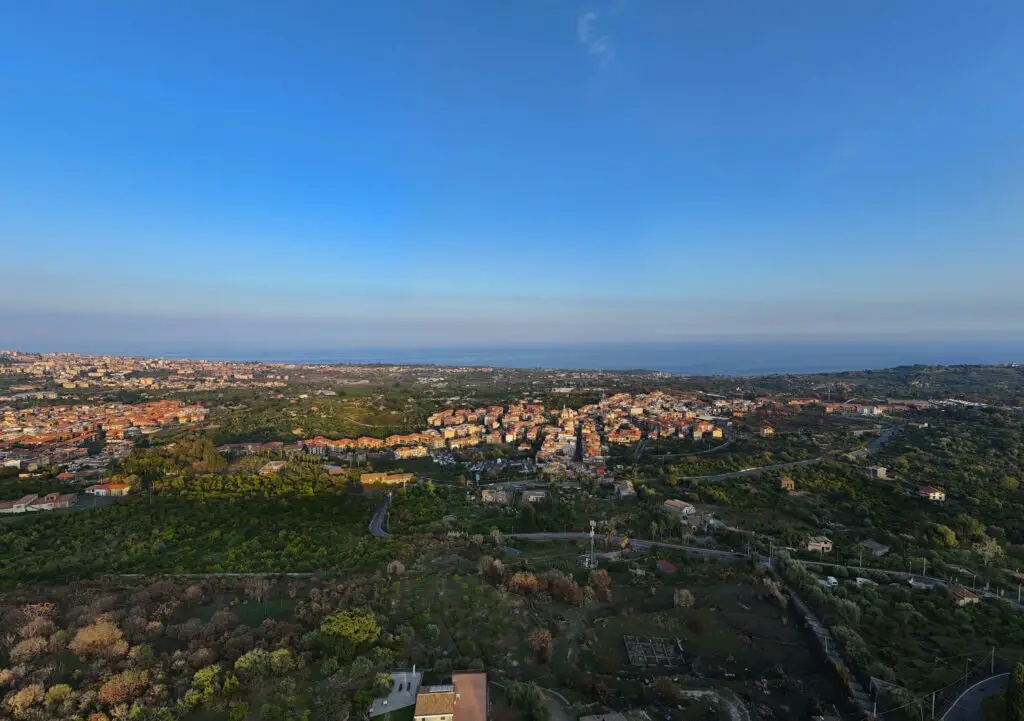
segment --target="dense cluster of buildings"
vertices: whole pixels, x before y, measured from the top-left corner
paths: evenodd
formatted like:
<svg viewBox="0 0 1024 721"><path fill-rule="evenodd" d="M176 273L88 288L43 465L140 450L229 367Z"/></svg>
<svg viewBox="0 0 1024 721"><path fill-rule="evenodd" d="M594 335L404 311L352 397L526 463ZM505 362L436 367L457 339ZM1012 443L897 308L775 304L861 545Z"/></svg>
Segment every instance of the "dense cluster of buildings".
<svg viewBox="0 0 1024 721"><path fill-rule="evenodd" d="M538 403L519 403L472 408L448 408L427 417L427 428L415 433L393 435L382 439L370 437L331 439L320 436L299 441L294 449L327 457L354 450L391 450L398 459L422 457L445 450L457 450L483 445L513 444L519 452L535 452L535 460L549 471L564 471L570 475L581 470L602 475L611 444L636 444L643 439L667 438L722 439L727 416L714 414L738 408L755 408L754 402L744 400L707 402L688 395L655 392L640 395L616 394L577 410L571 408L549 409ZM291 449L280 444L235 444L221 448L225 451L248 453Z"/></svg>
<svg viewBox="0 0 1024 721"><path fill-rule="evenodd" d="M55 395L56 389L69 390L84 388L191 391L246 387L283 387L289 376L286 368L275 364L240 363L182 359L143 358L119 356L87 356L75 354L28 354L15 351L0 351L0 356L5 362L0 365L0 376L14 377L24 382L12 388L12 395L0 398L0 402Z"/></svg>
<svg viewBox="0 0 1024 721"><path fill-rule="evenodd" d="M0 465L29 473L48 464L58 465L62 470L57 479L68 481L82 481L98 477L113 459L124 457L130 452L133 439L176 424L195 424L205 419L208 410L200 406L188 405L172 399L138 404L109 403L94 405L56 405L22 408L0 407ZM88 444L95 444L100 452L89 455Z"/></svg>

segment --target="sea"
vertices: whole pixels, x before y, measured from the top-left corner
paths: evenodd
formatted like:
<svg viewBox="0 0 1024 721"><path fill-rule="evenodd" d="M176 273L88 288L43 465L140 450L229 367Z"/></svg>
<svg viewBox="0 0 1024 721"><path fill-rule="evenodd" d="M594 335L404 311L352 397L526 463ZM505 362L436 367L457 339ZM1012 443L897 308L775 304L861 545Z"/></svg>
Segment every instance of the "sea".
<svg viewBox="0 0 1024 721"><path fill-rule="evenodd" d="M317 364L329 363L507 367L519 368L645 370L684 375L752 375L791 374L886 368L910 365L1011 364L1024 363L1024 341L943 341L759 340L725 341L718 340L657 343L579 343L483 347L379 348L211 348L175 348L82 350L78 352L111 353L156 357Z"/></svg>

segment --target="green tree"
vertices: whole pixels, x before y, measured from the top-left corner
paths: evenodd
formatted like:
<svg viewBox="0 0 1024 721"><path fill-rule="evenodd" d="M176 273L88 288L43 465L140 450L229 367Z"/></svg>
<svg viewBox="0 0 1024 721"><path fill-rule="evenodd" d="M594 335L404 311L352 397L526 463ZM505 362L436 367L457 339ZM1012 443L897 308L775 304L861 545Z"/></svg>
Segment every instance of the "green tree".
<svg viewBox="0 0 1024 721"><path fill-rule="evenodd" d="M941 524L934 523L929 526L927 534L930 541L936 545L949 548L953 548L958 545L958 541L956 532L948 526Z"/></svg>
<svg viewBox="0 0 1024 721"><path fill-rule="evenodd" d="M269 675L271 670L271 654L265 650L259 649L254 649L240 656L235 663L235 670L239 672L242 676L248 679L258 679L263 678Z"/></svg>
<svg viewBox="0 0 1024 721"><path fill-rule="evenodd" d="M392 690L394 680L390 674L378 672L375 676L374 683L374 689L377 697L386 697Z"/></svg>
<svg viewBox="0 0 1024 721"><path fill-rule="evenodd" d="M270 663L272 671L276 675L283 675L294 669L295 663L290 651L285 648L281 648L270 653Z"/></svg>
<svg viewBox="0 0 1024 721"><path fill-rule="evenodd" d="M1006 694L1006 717L1007 721L1024 721L1024 663L1017 662L1014 667L1009 679Z"/></svg>
<svg viewBox="0 0 1024 721"><path fill-rule="evenodd" d="M376 618L371 612L354 609L350 609L331 614L324 618L320 626L320 631L324 636L333 640L347 650L354 651L361 647L371 645L377 641L381 633L381 628Z"/></svg>

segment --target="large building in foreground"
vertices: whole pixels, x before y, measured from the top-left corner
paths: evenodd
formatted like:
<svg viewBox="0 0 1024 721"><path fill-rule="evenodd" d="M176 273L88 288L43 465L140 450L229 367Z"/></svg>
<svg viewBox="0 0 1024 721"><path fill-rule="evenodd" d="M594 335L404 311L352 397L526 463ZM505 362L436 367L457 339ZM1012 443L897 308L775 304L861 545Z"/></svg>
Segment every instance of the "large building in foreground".
<svg viewBox="0 0 1024 721"><path fill-rule="evenodd" d="M413 721L488 721L489 702L487 684L487 676L485 672L457 672L452 674L452 683L448 685L421 687L417 695Z"/></svg>

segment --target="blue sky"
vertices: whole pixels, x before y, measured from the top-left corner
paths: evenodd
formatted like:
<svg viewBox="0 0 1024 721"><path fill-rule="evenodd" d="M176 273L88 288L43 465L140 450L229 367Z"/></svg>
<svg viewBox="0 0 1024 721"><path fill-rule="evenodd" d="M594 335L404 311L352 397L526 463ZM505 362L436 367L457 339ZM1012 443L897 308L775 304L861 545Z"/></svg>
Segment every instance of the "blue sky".
<svg viewBox="0 0 1024 721"><path fill-rule="evenodd" d="M1009 1L894 0L745 2L480 0L340 2L237 0L0 2L0 236L2 259L0 346L64 347L81 342L157 342L344 346L658 340L777 335L1024 336L1024 42L1024 3Z"/></svg>

